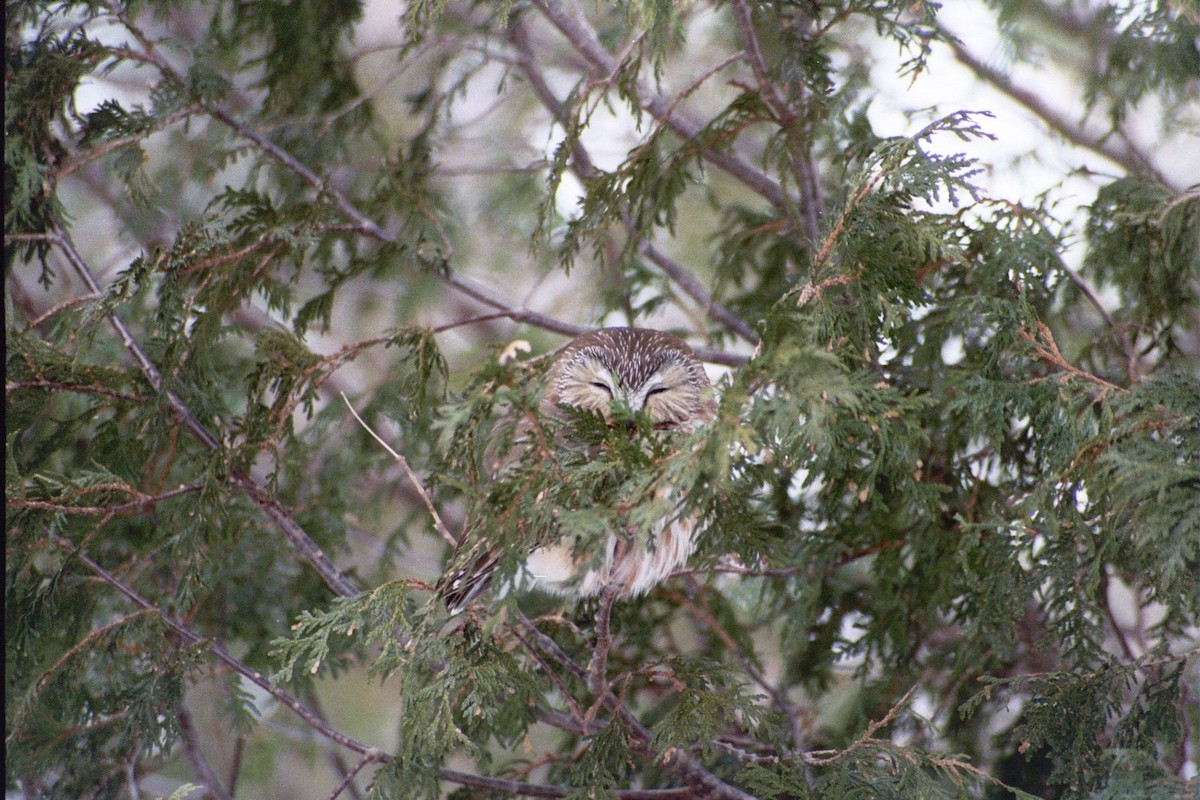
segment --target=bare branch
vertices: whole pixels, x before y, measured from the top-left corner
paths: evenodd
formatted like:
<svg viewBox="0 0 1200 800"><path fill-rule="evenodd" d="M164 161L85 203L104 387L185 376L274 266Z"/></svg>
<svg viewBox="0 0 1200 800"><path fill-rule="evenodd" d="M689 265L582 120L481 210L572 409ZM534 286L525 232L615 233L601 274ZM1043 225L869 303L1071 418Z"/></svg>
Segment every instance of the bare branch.
<svg viewBox="0 0 1200 800"><path fill-rule="evenodd" d="M677 263L637 232L628 214L622 214L623 223L630 234L637 237L639 251L654 263L710 316L749 342L758 344L759 338L752 327L714 299L692 272ZM568 127L570 123L568 111L554 94L541 71L535 66L533 52L523 24L518 17L510 27L510 37L520 54L519 65L538 98L561 126ZM581 180L585 180L596 172L591 157L581 141L575 140L572 151L571 169ZM736 60L731 57L706 73L704 77Z"/></svg>
<svg viewBox="0 0 1200 800"><path fill-rule="evenodd" d="M332 791L328 797L328 800L335 800L348 788L352 788L352 794L357 795L353 790L353 786L352 782L354 778L361 769L374 761L369 755L365 755L356 763L354 767L346 771L338 785Z"/></svg>
<svg viewBox="0 0 1200 800"><path fill-rule="evenodd" d="M653 734L608 687L601 696L604 705L613 713L630 732L632 744L647 757L652 759L702 793L704 797L721 798L725 800L753 800L752 796L724 782L687 753L674 748L660 753L653 745ZM589 678L589 671L577 663L551 638L542 632L518 609L516 613L518 621L534 642L555 662L586 684Z"/></svg>
<svg viewBox="0 0 1200 800"><path fill-rule="evenodd" d="M219 781L209 761L202 751L188 711L181 705L176 711L176 717L183 742L184 755L194 775L205 787L211 800L232 800L232 796Z"/></svg>
<svg viewBox="0 0 1200 800"><path fill-rule="evenodd" d="M459 542L449 531L444 524L426 489L419 478L411 468L406 459L392 448L368 425L362 419L344 393L340 393L342 398L351 413L358 422L394 459L398 463L424 503L434 523L436 529L442 537L452 548L457 549Z"/></svg>
<svg viewBox="0 0 1200 800"><path fill-rule="evenodd" d="M1126 140L1120 146L1111 138L1091 133L1048 104L1039 94L1018 85L1009 77L979 60L950 32L938 25L938 31L951 48L957 60L973 72L977 77L993 86L1026 108L1042 120L1051 128L1073 144L1101 155L1133 174L1144 175L1176 191L1181 191L1183 187L1162 174L1154 165L1152 159Z"/></svg>
<svg viewBox="0 0 1200 800"><path fill-rule="evenodd" d="M230 481L245 491L285 534L298 554L309 563L335 592L343 596L352 596L358 593L358 588L337 569L321 549L295 520L288 509L276 498L260 486L249 474L238 468L230 471ZM134 360L147 380L156 391L163 392L163 376L134 338L118 314L114 311L107 314L110 324L119 336L125 349ZM172 391L166 391L165 396L172 413L184 428L208 450L221 450L221 444L195 416L183 401ZM92 293L101 294L101 289L90 269L59 222L55 220L51 226L55 243L64 254L74 270Z"/></svg>
<svg viewBox="0 0 1200 800"><path fill-rule="evenodd" d="M566 9L559 0L535 0L535 4L547 19L554 25L589 64L596 78L605 78L618 72L621 65L601 44L595 32L588 24ZM788 201L783 190L776 181L738 155L708 147L702 146L700 152L703 158L736 178L777 207L786 208ZM639 91L643 107L657 119L664 121L673 132L684 140L701 142L701 126L683 118L679 113L671 113L670 104L666 99L642 87Z"/></svg>
<svg viewBox="0 0 1200 800"><path fill-rule="evenodd" d="M858 739L842 750L838 751L815 751L803 755L804 762L817 766L828 765L839 761L852 752L872 742L876 733L881 729L891 723L897 713L906 706L917 687L914 685L893 705L882 719L870 722L865 732Z"/></svg>

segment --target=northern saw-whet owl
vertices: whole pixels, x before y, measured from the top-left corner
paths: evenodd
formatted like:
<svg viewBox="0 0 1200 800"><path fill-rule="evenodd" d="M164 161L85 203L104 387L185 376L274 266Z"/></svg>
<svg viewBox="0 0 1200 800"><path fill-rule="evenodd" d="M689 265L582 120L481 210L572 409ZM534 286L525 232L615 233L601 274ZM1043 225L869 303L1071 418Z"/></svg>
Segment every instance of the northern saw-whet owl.
<svg viewBox="0 0 1200 800"><path fill-rule="evenodd" d="M611 327L579 335L560 349L547 373L545 389L537 412L542 418L562 425L568 422L563 405L600 415L611 429L622 423L613 416L614 407L645 413L655 429L691 433L711 422L717 413L712 388L703 366L686 342L668 333L649 329ZM607 536L604 554L576 554L570 530L537 531L534 538L538 543L525 559L525 569L537 587L553 592L584 597L599 594L611 583L618 598L642 595L682 565L695 548L696 520L680 512L676 503L676 512L657 520L647 531ZM502 552L494 547L451 560L462 565L443 576L438 587L449 611L457 613L488 587ZM529 426L518 425L515 447L529 446ZM459 550L474 545L464 540Z"/></svg>

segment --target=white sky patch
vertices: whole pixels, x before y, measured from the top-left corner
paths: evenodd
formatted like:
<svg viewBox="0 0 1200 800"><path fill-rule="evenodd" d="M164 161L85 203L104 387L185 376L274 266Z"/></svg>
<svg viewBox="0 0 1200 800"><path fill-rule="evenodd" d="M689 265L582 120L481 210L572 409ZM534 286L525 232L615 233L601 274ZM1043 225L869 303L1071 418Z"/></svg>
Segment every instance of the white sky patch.
<svg viewBox="0 0 1200 800"><path fill-rule="evenodd" d="M944 364L948 366L952 366L960 362L965 355L964 341L961 336L955 335L948 338L943 344L941 350L941 357Z"/></svg>

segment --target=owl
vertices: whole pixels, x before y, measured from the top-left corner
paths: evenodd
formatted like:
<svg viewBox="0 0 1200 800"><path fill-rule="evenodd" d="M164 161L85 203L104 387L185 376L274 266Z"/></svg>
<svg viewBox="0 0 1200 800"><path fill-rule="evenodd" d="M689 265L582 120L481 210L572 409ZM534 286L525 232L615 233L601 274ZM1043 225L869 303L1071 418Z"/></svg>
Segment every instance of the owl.
<svg viewBox="0 0 1200 800"><path fill-rule="evenodd" d="M686 342L662 331L614 326L583 334L561 347L548 371L538 414L559 425L570 423L562 407L566 406L599 415L611 428L622 424L614 418L614 407L645 413L656 429L691 433L714 420L716 409L712 388L703 366ZM696 519L676 512L655 522L646 535L608 536L602 556L576 553L569 530L536 531L535 539L541 543L526 556L525 571L539 588L566 595L592 596L613 584L617 598L642 595L684 563L695 547ZM457 553L451 563L467 563L443 577L438 587L449 611L457 613L488 587L502 551L492 548L461 559ZM528 427L518 426L515 447L530 439Z"/></svg>

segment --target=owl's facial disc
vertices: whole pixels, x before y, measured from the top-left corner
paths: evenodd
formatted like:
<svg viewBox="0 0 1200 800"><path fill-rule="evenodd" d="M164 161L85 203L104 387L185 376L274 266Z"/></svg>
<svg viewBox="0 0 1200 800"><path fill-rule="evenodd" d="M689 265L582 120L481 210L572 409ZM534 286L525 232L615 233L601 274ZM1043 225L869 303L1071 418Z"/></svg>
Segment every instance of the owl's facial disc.
<svg viewBox="0 0 1200 800"><path fill-rule="evenodd" d="M660 425L676 423L688 418L695 410L699 400L697 391L685 364L679 361L668 361L658 368L639 390L631 405L646 411L652 420Z"/></svg>
<svg viewBox="0 0 1200 800"><path fill-rule="evenodd" d="M668 357L653 365L639 364L637 370L621 363L611 364L599 354L585 353L573 360L560 378L559 392L561 402L583 410L598 413L611 423L614 409L623 406L632 412L645 412L658 427L672 427L694 412L700 399L684 360Z"/></svg>
<svg viewBox="0 0 1200 800"><path fill-rule="evenodd" d="M613 372L598 359L584 356L574 363L564 372L560 380L559 391L561 402L582 410L600 413L606 420L611 418L611 405L614 399L624 396Z"/></svg>

